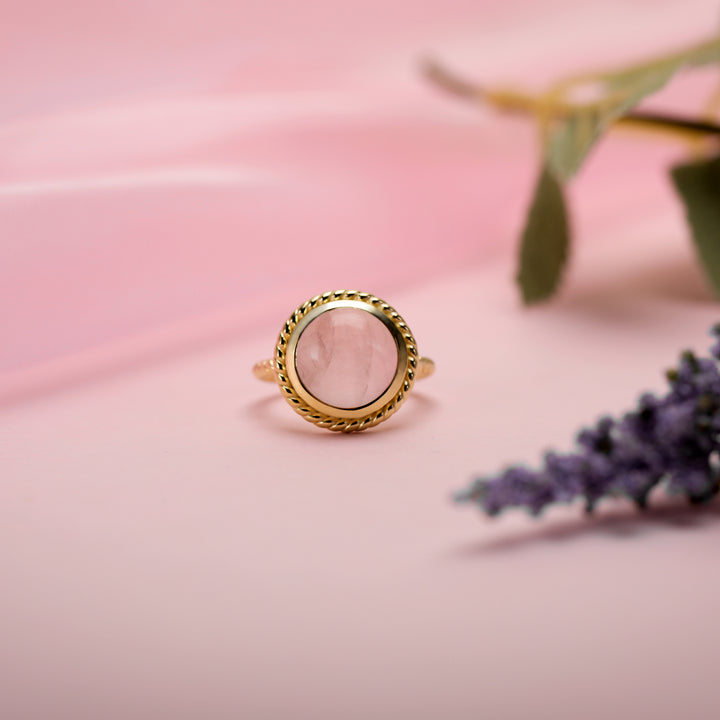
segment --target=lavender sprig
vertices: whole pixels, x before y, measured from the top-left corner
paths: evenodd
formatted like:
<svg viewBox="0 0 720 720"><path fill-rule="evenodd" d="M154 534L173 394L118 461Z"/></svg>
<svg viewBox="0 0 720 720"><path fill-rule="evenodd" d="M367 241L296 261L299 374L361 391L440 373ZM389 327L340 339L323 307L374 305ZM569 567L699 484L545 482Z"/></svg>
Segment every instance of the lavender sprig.
<svg viewBox="0 0 720 720"><path fill-rule="evenodd" d="M683 494L694 504L705 503L717 495L720 485L720 324L710 331L715 340L708 358L698 358L690 351L683 352L677 367L666 372L670 390L662 397L646 393L639 398L636 408L618 419L603 417L594 426L581 430L576 437L577 451L566 454L546 452L542 467L536 471L516 464L493 476L479 478L454 496L457 502L476 504L491 517L511 507L524 508L536 516L552 503L568 503L580 498L584 499L586 510L590 513L602 497L627 496L640 508L645 508L650 490L662 483L669 494Z"/></svg>

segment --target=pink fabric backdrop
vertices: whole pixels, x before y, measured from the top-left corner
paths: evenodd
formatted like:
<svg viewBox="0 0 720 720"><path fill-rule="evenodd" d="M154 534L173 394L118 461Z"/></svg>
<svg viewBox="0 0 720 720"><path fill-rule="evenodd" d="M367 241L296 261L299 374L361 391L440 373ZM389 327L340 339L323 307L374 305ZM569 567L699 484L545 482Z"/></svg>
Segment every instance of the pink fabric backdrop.
<svg viewBox="0 0 720 720"><path fill-rule="evenodd" d="M502 121L439 95L420 78L417 67L422 56L433 55L482 80L536 84L579 63L606 62L706 33L713 3L696 1L694 18L681 3L583 4L515 1L510 3L313 3L188 3L168 11L147 3L21 4L6 8L0 59L3 98L0 107L0 296L4 339L0 347L0 397L16 397L39 387L56 386L129 358L229 336L280 318L290 306L329 286L363 286L385 294L440 272L478 262L514 245L533 175L534 132L523 121ZM576 220L594 227L609 211L641 216L669 195L654 173L639 171L657 164L661 146L639 144L609 152L599 163ZM653 32L637 33L647 21Z"/></svg>
<svg viewBox="0 0 720 720"><path fill-rule="evenodd" d="M700 347L717 311L692 254L680 210L659 168L684 150L673 145L619 137L607 143L572 188L577 241L566 288L554 304L529 311L520 308L512 284L512 252L534 174L532 128L458 105L434 92L417 77L416 61L428 52L481 79L537 84L574 64L612 61L709 33L718 19L714 1L532 2L159 2L18 3L2 8L0 33L0 718L11 720L238 720L498 719L717 718L720 696L715 677L720 656L717 506L696 513L668 500L643 521L624 503L609 504L590 522L575 507L555 510L539 523L515 514L491 523L450 505L447 497L473 474L537 456L545 446L567 447L573 429L603 412L621 412L641 389L661 387L661 373L682 346ZM271 350L279 325L295 305L318 291L350 285L374 292L395 303L439 368L388 424L354 438L323 433L296 418L272 387L254 382L248 367ZM673 86L656 103L693 107L707 78Z"/></svg>

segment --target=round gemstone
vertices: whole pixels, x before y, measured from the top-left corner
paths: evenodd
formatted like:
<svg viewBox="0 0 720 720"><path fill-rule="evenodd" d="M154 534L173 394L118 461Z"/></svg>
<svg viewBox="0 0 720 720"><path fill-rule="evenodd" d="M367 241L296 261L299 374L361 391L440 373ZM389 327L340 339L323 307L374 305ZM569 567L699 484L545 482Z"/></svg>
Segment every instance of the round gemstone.
<svg viewBox="0 0 720 720"><path fill-rule="evenodd" d="M396 343L390 331L383 322L372 314L359 308L334 308L321 314L304 329L297 343L295 355L295 365L299 379L308 392L323 403L342 409L360 408L373 402L387 390L397 370L398 354Z"/></svg>

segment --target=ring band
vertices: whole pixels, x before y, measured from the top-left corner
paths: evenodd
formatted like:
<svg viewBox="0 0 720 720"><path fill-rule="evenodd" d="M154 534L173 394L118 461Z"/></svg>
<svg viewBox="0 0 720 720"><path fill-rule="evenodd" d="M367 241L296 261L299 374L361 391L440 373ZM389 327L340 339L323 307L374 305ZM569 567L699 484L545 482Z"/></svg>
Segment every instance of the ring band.
<svg viewBox="0 0 720 720"><path fill-rule="evenodd" d="M435 368L434 361L419 355L412 333L402 318L390 305L373 295L351 290L338 290L313 297L295 310L282 327L276 344L274 357L256 363L253 368L254 377L264 381L275 381L290 406L306 420L329 430L351 432L367 429L384 421L399 409L414 385L414 381L431 375Z"/></svg>

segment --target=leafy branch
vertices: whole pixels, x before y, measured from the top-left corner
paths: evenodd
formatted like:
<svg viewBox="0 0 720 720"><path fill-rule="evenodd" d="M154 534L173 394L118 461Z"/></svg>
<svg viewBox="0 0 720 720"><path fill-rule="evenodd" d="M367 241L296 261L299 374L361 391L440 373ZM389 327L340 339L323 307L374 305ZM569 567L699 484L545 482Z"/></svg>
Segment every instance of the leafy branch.
<svg viewBox="0 0 720 720"><path fill-rule="evenodd" d="M558 289L568 257L571 237L564 187L579 170L599 139L612 127L627 126L664 133L690 143L696 158L671 170L673 182L685 206L699 257L716 293L720 296L720 155L717 148L720 137L720 125L707 117L690 118L635 111L636 105L662 88L680 70L720 63L720 35L671 53L616 70L581 74L559 80L545 92L537 96L511 90L486 88L461 78L434 62L425 63L424 73L435 84L455 96L505 112L531 116L538 125L542 144L541 167L520 244L517 278L524 302L530 304L546 300ZM579 90L590 91L594 97L593 101L581 102L572 100ZM720 94L716 94L712 104L720 103Z"/></svg>

